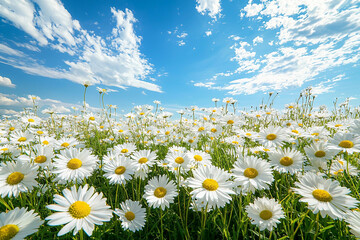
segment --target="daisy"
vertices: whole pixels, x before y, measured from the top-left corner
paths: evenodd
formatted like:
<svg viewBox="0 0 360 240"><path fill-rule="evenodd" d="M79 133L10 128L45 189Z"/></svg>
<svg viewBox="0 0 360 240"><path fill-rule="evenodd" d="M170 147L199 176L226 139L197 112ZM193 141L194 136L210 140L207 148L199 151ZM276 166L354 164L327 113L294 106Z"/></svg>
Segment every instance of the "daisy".
<svg viewBox="0 0 360 240"><path fill-rule="evenodd" d="M106 162L104 167L103 169L105 173L104 176L110 180L110 184L125 184L128 180L132 179L132 174L134 174L136 168L135 164L126 157L124 156L117 156L114 160Z"/></svg>
<svg viewBox="0 0 360 240"><path fill-rule="evenodd" d="M251 192L254 193L256 189L268 189L270 184L272 183L274 179L272 174L272 170L270 164L266 161L258 158L254 156L245 156L245 159L238 159L235 163L233 171L233 175L237 184L241 186L243 193Z"/></svg>
<svg viewBox="0 0 360 240"><path fill-rule="evenodd" d="M54 153L52 148L50 147L43 147L42 145L38 144L33 147L33 151L30 152L29 156L27 155L20 155L18 158L18 160L23 161L30 162L42 167L50 167L52 163L52 158L54 158Z"/></svg>
<svg viewBox="0 0 360 240"><path fill-rule="evenodd" d="M349 133L345 133L337 132L330 141L330 143L329 147L332 149L338 150L339 151L343 151L348 153L351 154L355 152L360 152L360 137L355 137L353 134Z"/></svg>
<svg viewBox="0 0 360 240"><path fill-rule="evenodd" d="M194 178L188 178L187 182L189 187L193 188L193 191L191 193L192 197L204 202L209 207L216 206L220 208L225 206L225 204L230 202L231 198L230 194L236 194L232 189L233 185L233 182L230 182L229 179L231 175L223 170L214 166L209 165L207 166L201 166L193 171Z"/></svg>
<svg viewBox="0 0 360 240"><path fill-rule="evenodd" d="M54 196L54 200L55 204L48 205L47 208L57 212L47 217L45 220L49 220L48 225L53 226L67 224L56 235L61 236L73 230L73 234L76 235L82 228L88 236L91 236L94 229L94 225L102 225L102 222L110 221L112 217L112 211L106 203L106 198L103 198L103 194L96 193L94 188L87 185L78 189L74 186L69 189L62 190L63 196L56 194Z"/></svg>
<svg viewBox="0 0 360 240"><path fill-rule="evenodd" d="M280 172L281 173L287 173L294 174L300 170L302 169L302 165L304 160L304 156L299 151L292 149L288 148L283 150L282 149L267 153L269 154L269 155L270 162L274 169Z"/></svg>
<svg viewBox="0 0 360 240"><path fill-rule="evenodd" d="M306 153L306 156L311 160L315 160L313 159L320 160L326 162L326 160L329 160L333 158L338 152L337 150L331 149L329 148L327 143L325 142L315 142L309 146L305 147L304 149Z"/></svg>
<svg viewBox="0 0 360 240"><path fill-rule="evenodd" d="M65 149L63 148L79 147L79 141L73 137L64 137L54 142L54 147L56 150Z"/></svg>
<svg viewBox="0 0 360 240"><path fill-rule="evenodd" d="M59 155L54 160L54 168L53 173L57 174L56 180L57 180L61 183L67 183L65 182L75 181L82 182L84 178L88 178L96 167L98 161L97 157L93 156L89 150L85 149L81 151L81 150L74 148L69 149L61 150Z"/></svg>
<svg viewBox="0 0 360 240"><path fill-rule="evenodd" d="M34 213L34 210L27 211L27 208L18 208L18 207L10 211L0 213L0 239L3 240L13 239L14 240L20 240L36 232L40 226L43 222L38 215L39 214Z"/></svg>
<svg viewBox="0 0 360 240"><path fill-rule="evenodd" d="M165 174L161 176L152 178L145 187L145 193L143 197L145 198L150 206L156 208L160 207L163 211L167 206L168 208L170 203L173 203L174 199L178 194L176 190L176 187L173 181L168 179Z"/></svg>
<svg viewBox="0 0 360 240"><path fill-rule="evenodd" d="M26 131L24 132L20 131L16 131L12 133L10 139L12 143L20 145L26 145L33 141L33 136L30 132Z"/></svg>
<svg viewBox="0 0 360 240"><path fill-rule="evenodd" d="M270 127L268 128L263 130L259 132L259 135L257 139L261 144L268 148L282 146L284 141L288 141L289 139L288 132L287 134L286 130L280 127Z"/></svg>
<svg viewBox="0 0 360 240"><path fill-rule="evenodd" d="M253 203L251 203L245 208L248 215L251 220L251 223L255 225L259 226L260 230L262 231L266 229L270 231L272 231L275 226L279 223L280 223L279 219L284 218L284 213L282 210L281 204L278 203L275 199L271 199L264 197L262 198L256 198Z"/></svg>
<svg viewBox="0 0 360 240"><path fill-rule="evenodd" d="M25 116L20 119L23 123L28 124L31 126L35 126L40 125L41 121L41 118L38 117L34 115L28 115L30 116Z"/></svg>
<svg viewBox="0 0 360 240"><path fill-rule="evenodd" d="M157 158L157 157L156 153L150 150L142 150L138 151L135 151L131 157L131 158L134 162L138 171L141 170L148 171L150 167L154 165Z"/></svg>
<svg viewBox="0 0 360 240"><path fill-rule="evenodd" d="M193 167L197 167L201 165L205 166L206 165L211 165L211 158L210 154L207 153L199 150L193 150L188 152L187 153L187 154L190 159L190 165Z"/></svg>
<svg viewBox="0 0 360 240"><path fill-rule="evenodd" d="M182 172L186 171L185 172L189 170L189 165L190 159L187 154L181 151L169 151L167 155L165 157L165 161L169 163L169 167L178 170L178 169Z"/></svg>
<svg viewBox="0 0 360 240"><path fill-rule="evenodd" d="M133 143L123 143L125 144L118 145L114 147L114 149L117 153L118 154L125 155L127 156L133 153L136 149L136 145Z"/></svg>
<svg viewBox="0 0 360 240"><path fill-rule="evenodd" d="M122 222L121 224L124 229L128 229L133 232L140 230L144 227L146 220L146 209L141 207L140 202L137 201L127 200L126 201L120 204L121 209L115 209L114 213L119 216L119 220Z"/></svg>
<svg viewBox="0 0 360 240"><path fill-rule="evenodd" d="M349 163L345 160L340 158L341 157L337 157L334 161L333 159L330 169L330 173L335 176L344 172L346 172L348 171L351 176L357 176L359 172L359 170L354 166Z"/></svg>
<svg viewBox="0 0 360 240"><path fill-rule="evenodd" d="M354 234L356 238L360 238L360 212L358 211L349 211L346 216L345 222L349 223L350 231Z"/></svg>
<svg viewBox="0 0 360 240"><path fill-rule="evenodd" d="M38 166L32 166L29 162L25 163L19 162L15 163L11 162L1 163L0 174L0 193L2 197L8 196L9 197L13 196L16 197L18 196L20 192L28 192L32 190L34 186L37 186L38 184L35 179L36 178Z"/></svg>
<svg viewBox="0 0 360 240"><path fill-rule="evenodd" d="M293 188L294 192L302 196L300 200L302 202L308 202L308 207L315 214L319 212L323 218L327 215L334 219L343 219L345 216L345 212L350 208L355 208L359 201L352 197L348 195L351 191L345 187L341 187L339 181L334 181L330 179L325 179L322 177L310 172L308 172L295 183L296 188Z"/></svg>

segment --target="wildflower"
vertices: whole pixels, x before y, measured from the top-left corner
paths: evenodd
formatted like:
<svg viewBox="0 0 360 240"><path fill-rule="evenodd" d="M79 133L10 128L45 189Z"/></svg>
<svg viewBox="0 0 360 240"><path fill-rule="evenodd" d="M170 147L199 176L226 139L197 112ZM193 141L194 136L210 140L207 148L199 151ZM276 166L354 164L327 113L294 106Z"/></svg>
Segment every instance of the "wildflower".
<svg viewBox="0 0 360 240"><path fill-rule="evenodd" d="M145 192L144 197L147 201L149 205L150 206L156 208L160 207L164 211L165 207L169 207L170 203L173 203L174 199L178 194L176 190L176 187L173 181L168 179L165 175L160 176L152 178L145 187Z"/></svg>
<svg viewBox="0 0 360 240"><path fill-rule="evenodd" d="M264 197L262 198L255 198L254 203L250 203L247 207L246 205L246 211L250 219L252 224L259 226L260 230L262 231L266 229L270 231L272 231L275 226L279 223L280 223L279 219L284 218L284 213L281 206L275 199L271 199Z"/></svg>
<svg viewBox="0 0 360 240"><path fill-rule="evenodd" d="M112 211L106 203L106 198L103 198L103 194L96 193L94 188L87 185L80 187L78 189L74 186L69 189L62 190L63 196L57 194L53 196L55 204L48 205L47 208L56 212L44 219L49 221L47 225L54 226L66 224L56 235L61 236L73 230L73 234L76 235L82 228L88 236L91 236L94 229L94 225L102 225L102 222L110 221L112 217Z"/></svg>
<svg viewBox="0 0 360 240"><path fill-rule="evenodd" d="M146 219L145 220L146 214L146 209L141 207L140 202L137 201L127 200L126 201L120 204L121 209L115 209L115 214L119 216L119 220L122 222L121 224L124 229L128 229L133 232L140 230L144 227Z"/></svg>

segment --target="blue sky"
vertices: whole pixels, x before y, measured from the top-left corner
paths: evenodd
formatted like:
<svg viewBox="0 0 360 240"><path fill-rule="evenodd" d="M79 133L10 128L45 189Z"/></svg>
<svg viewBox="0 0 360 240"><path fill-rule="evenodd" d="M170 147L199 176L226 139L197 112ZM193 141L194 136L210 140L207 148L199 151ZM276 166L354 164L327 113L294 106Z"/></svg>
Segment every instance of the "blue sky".
<svg viewBox="0 0 360 240"><path fill-rule="evenodd" d="M284 0L260 1L198 0L146 1L134 0L130 1L58 0L0 0L0 114L10 114L32 104L28 95L40 96L39 104L44 108L52 107L63 113L68 112L71 106L81 106L85 80L94 83L87 91L87 102L93 107L99 107L97 87L117 90L105 96L105 103L116 105L127 113L133 105L151 104L153 100L160 100L163 106L172 111L191 105L210 107L212 98L234 97L238 101L239 107L259 105L269 91L280 92L275 106L281 108L286 104L294 101L302 89L311 86L318 97L316 105L325 104L330 105L337 96L340 102L351 96L351 105L360 105L359 61L360 55L360 0L298 1Z"/></svg>

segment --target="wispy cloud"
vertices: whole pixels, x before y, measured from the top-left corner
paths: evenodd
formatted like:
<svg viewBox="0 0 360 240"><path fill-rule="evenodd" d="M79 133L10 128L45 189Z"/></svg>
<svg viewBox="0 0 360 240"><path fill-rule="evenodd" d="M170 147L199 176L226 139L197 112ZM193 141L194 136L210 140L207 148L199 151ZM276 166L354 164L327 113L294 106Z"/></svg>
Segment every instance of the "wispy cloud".
<svg viewBox="0 0 360 240"><path fill-rule="evenodd" d="M257 37L253 40L253 47L246 41L236 42L241 39L230 36L235 42L231 48L234 50L234 56L230 60L238 62L238 67L234 70L230 70L227 75L218 73L209 82L213 84L213 80L221 76L223 81L227 80L227 84L220 85L203 83L201 87L222 89L232 94L251 94L268 91L285 89L291 87L300 87L306 82L318 79L319 75L326 73L327 77L331 78L331 70L341 66L358 63L360 58L360 20L360 6L352 3L355 1L339 1L335 0L327 1L286 1L278 0L256 3L250 0L248 4L242 11L242 17L249 17L249 20L261 25L258 29L267 33L266 36L272 36L269 40ZM266 51L258 49L256 45L264 41L273 46ZM333 82L324 82L319 84L327 91L333 88Z"/></svg>
<svg viewBox="0 0 360 240"><path fill-rule="evenodd" d="M127 9L123 11L112 8L110 10L116 23L116 25L108 36L104 37L99 36L82 28L79 22L72 17L59 0L38 0L36 1L25 0L21 1L0 2L0 16L35 39L41 47L50 47L57 51L74 56L73 61L65 60L64 62L68 68L50 68L43 64L44 58L39 61L34 61L30 58L15 58L24 56L22 52L10 48L2 44L0 46L0 53L4 53L13 56L13 58L5 57L1 57L1 62L23 70L30 74L44 76L51 78L65 79L82 84L85 79L94 83L117 87L125 89L128 87L134 87L146 89L152 91L161 92L161 88L156 84L145 81L149 74L153 72L153 67L144 57L139 50L141 42L141 37L136 35L134 25L137 21L132 12ZM21 47L31 48L31 45L22 45L16 44Z"/></svg>

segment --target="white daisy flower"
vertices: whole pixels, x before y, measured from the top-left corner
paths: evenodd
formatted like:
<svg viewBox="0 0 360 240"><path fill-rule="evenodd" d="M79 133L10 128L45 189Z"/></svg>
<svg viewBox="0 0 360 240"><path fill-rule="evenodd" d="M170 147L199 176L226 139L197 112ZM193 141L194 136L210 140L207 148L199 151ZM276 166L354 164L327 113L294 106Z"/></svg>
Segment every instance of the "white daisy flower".
<svg viewBox="0 0 360 240"><path fill-rule="evenodd" d="M54 160L54 168L53 173L57 174L56 180L62 183L73 181L81 182L86 178L90 176L96 167L98 161L97 157L93 156L89 150L85 149L81 151L81 150L74 148L69 149L61 150L59 155Z"/></svg>
<svg viewBox="0 0 360 240"><path fill-rule="evenodd" d="M27 208L18 208L5 212L0 213L0 239L3 240L20 240L36 232L43 222L38 215L39 214L34 213L34 210L27 211Z"/></svg>
<svg viewBox="0 0 360 240"><path fill-rule="evenodd" d="M126 182L127 181L132 179L132 175L134 174L136 167L135 165L131 160L124 156L117 156L114 160L106 162L104 167L103 168L104 172L105 172L104 176L110 180L110 184L125 184Z"/></svg>
<svg viewBox="0 0 360 240"><path fill-rule="evenodd" d="M189 162L190 164L190 159L187 154L181 151L169 151L165 157L165 161L169 163L169 167L176 170L175 171L175 172L179 170L182 172L185 172L189 170L190 169Z"/></svg>
<svg viewBox="0 0 360 240"><path fill-rule="evenodd" d="M340 158L341 157L337 157L337 158L333 160L330 169L330 173L335 176L336 176L344 172L350 172L348 173L352 176L357 176L359 172L359 170L354 166L349 163L345 160Z"/></svg>
<svg viewBox="0 0 360 240"><path fill-rule="evenodd" d="M351 233L355 235L355 237L360 239L360 212L358 211L348 211L345 221L349 224L350 229Z"/></svg>
<svg viewBox="0 0 360 240"><path fill-rule="evenodd" d="M337 132L330 141L329 148L334 149L339 151L343 151L348 153L351 154L355 152L360 152L360 137L356 137L352 134L351 133L347 133Z"/></svg>
<svg viewBox="0 0 360 240"><path fill-rule="evenodd" d="M12 143L20 145L26 145L33 141L33 137L34 137L30 132L26 131L24 132L20 131L16 131L12 133L10 138L11 142Z"/></svg>
<svg viewBox="0 0 360 240"><path fill-rule="evenodd" d="M231 198L230 194L236 194L232 189L234 183L228 180L232 176L223 170L214 166L208 165L210 166L201 166L193 171L194 178L187 178L188 186L194 189L191 193L192 196L200 201L204 201L204 203L210 207L216 206L220 208L225 206L225 204L230 202Z"/></svg>
<svg viewBox="0 0 360 240"><path fill-rule="evenodd" d="M250 219L252 224L259 226L260 230L262 231L266 229L270 231L272 231L275 226L279 223L280 223L279 219L284 218L284 213L282 210L281 204L280 204L274 199L270 199L268 198L264 197L262 198L258 198L254 200L254 203L250 203L247 207L246 205L246 211Z"/></svg>
<svg viewBox="0 0 360 240"><path fill-rule="evenodd" d="M263 129L263 130L259 132L259 136L257 138L258 141L267 148L276 147L283 145L283 142L288 141L289 141L289 136L286 130L280 127L268 127L270 128Z"/></svg>
<svg viewBox="0 0 360 240"><path fill-rule="evenodd" d="M37 172L38 166L32 166L29 162L25 163L19 162L15 163L11 162L1 163L0 174L0 193L2 197L8 196L9 197L13 196L16 197L18 196L20 192L28 192L32 190L34 186L37 186L38 184L35 179L37 176Z"/></svg>
<svg viewBox="0 0 360 240"><path fill-rule="evenodd" d="M309 146L305 147L304 149L306 153L306 156L311 160L315 160L313 159L319 160L323 160L325 163L327 159L328 160L332 159L338 152L338 150L331 149L329 148L327 143L325 142L315 142Z"/></svg>
<svg viewBox="0 0 360 240"><path fill-rule="evenodd" d="M144 227L146 220L146 209L141 207L140 202L137 201L127 200L119 205L121 209L115 209L114 213L119 216L119 220L122 222L121 224L124 229L128 229L133 232L140 230Z"/></svg>
<svg viewBox="0 0 360 240"><path fill-rule="evenodd" d="M162 176L152 178L145 187L145 193L143 197L147 200L149 206L156 208L160 207L163 211L166 207L169 207L170 203L173 203L174 199L178 194L176 187L173 181L168 179L166 175L162 175Z"/></svg>
<svg viewBox="0 0 360 240"><path fill-rule="evenodd" d="M134 160L137 170L138 171L143 170L147 172L148 172L149 168L154 165L157 158L157 157L156 153L150 150L142 150L138 151L135 151L131 157L132 160Z"/></svg>
<svg viewBox="0 0 360 240"><path fill-rule="evenodd" d="M50 167L52 163L52 159L55 156L52 148L50 147L43 147L42 145L38 144L34 146L33 147L33 151L30 151L29 157L28 155L20 155L18 158L18 160L26 162L30 162L37 165L42 167L46 167L50 168Z"/></svg>
<svg viewBox="0 0 360 240"><path fill-rule="evenodd" d="M114 149L117 153L118 154L124 155L127 156L133 153L136 149L136 145L133 143L123 143L125 144L121 144L114 147Z"/></svg>
<svg viewBox="0 0 360 240"><path fill-rule="evenodd" d="M254 156L245 156L245 159L239 159L235 162L233 171L233 175L235 178L235 183L241 186L242 192L245 193L251 192L254 193L256 189L268 189L270 184L272 183L274 179L272 174L272 170L270 164L266 161L258 158Z"/></svg>
<svg viewBox="0 0 360 240"><path fill-rule="evenodd" d="M302 169L302 165L304 160L304 156L299 151L292 149L288 148L283 150L282 149L272 152L269 153L269 157L271 165L273 166L275 170L279 171L281 173L287 173L294 174L300 170Z"/></svg>
<svg viewBox="0 0 360 240"><path fill-rule="evenodd" d="M190 159L190 165L193 167L197 167L201 165L205 166L206 165L211 165L211 158L210 154L207 153L203 151L197 150L194 150L187 152L187 154Z"/></svg>
<svg viewBox="0 0 360 240"><path fill-rule="evenodd" d="M334 181L330 179L325 179L322 177L310 172L308 172L295 183L296 188L293 188L294 192L298 194L302 195L301 202L308 202L308 208L313 211L314 215L319 212L323 218L327 215L334 219L343 219L345 216L345 212L350 208L355 208L359 201L352 197L348 195L351 191L345 187L341 187L339 181Z"/></svg>
<svg viewBox="0 0 360 240"><path fill-rule="evenodd" d="M57 211L57 213L53 213L44 220L49 220L48 225L53 226L67 224L56 235L61 236L73 230L73 234L76 235L82 228L88 236L91 236L94 229L94 225L100 225L104 222L110 221L112 217L112 211L106 203L106 198L103 198L103 194L96 193L93 187L88 188L88 185L83 186L78 189L74 186L70 189L64 189L62 192L64 196L58 195L59 194L54 195L54 202L58 204L52 204L47 206L50 210Z"/></svg>

